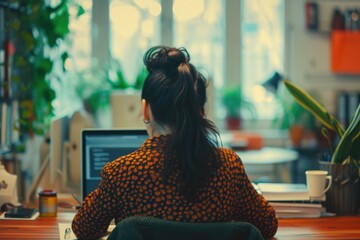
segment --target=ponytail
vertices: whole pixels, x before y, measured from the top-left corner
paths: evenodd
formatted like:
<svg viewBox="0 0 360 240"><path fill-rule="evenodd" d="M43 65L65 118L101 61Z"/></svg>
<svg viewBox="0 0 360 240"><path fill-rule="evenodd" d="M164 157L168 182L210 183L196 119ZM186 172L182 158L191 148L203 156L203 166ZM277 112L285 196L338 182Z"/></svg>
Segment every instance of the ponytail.
<svg viewBox="0 0 360 240"><path fill-rule="evenodd" d="M171 133L166 144L166 155L164 164L165 180L177 170L176 165L180 170L180 175L177 183L185 197L190 200L194 200L196 196L196 192L208 182L210 171L217 164L216 152L218 132L214 124L203 116L206 99L206 80L202 74L190 63L190 57L185 48L155 47L147 51L144 56L144 62L149 72L144 84L142 92L142 98L147 100L151 107L156 123L162 125L166 125L171 129Z"/></svg>

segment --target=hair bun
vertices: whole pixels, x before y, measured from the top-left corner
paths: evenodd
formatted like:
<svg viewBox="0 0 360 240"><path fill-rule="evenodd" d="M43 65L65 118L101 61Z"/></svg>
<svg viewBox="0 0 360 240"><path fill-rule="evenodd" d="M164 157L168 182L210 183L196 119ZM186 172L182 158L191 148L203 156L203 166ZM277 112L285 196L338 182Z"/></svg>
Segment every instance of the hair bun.
<svg viewBox="0 0 360 240"><path fill-rule="evenodd" d="M175 48L158 46L150 49L145 53L144 58L144 63L146 66L149 72L158 70L159 69L164 69L168 71L172 71L177 70L178 66L184 63L188 63L190 61L190 57L186 49L184 48Z"/></svg>

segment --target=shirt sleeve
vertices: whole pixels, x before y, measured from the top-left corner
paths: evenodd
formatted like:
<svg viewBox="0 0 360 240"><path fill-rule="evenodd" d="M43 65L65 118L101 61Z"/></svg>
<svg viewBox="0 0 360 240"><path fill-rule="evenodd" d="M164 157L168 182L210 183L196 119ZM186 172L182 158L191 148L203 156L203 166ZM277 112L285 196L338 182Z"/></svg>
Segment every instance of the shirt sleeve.
<svg viewBox="0 0 360 240"><path fill-rule="evenodd" d="M234 163L235 175L235 188L237 198L235 204L234 221L245 221L249 222L257 227L260 231L265 239L272 238L275 234L277 230L278 226L278 222L273 207L256 191L248 177L245 171L244 166L239 158L236 154Z"/></svg>
<svg viewBox="0 0 360 240"><path fill-rule="evenodd" d="M72 222L72 229L74 233L78 239L97 239L105 235L111 221L115 216L115 214L117 207L114 200L115 188L115 180L107 167L105 166L101 173L102 178L97 189L90 193L84 200L81 207L76 214Z"/></svg>

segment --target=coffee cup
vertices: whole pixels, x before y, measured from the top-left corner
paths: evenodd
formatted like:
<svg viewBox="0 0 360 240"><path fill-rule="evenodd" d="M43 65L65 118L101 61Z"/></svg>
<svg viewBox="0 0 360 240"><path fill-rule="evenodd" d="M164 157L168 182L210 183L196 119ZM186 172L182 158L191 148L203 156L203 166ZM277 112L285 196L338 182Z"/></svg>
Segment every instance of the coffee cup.
<svg viewBox="0 0 360 240"><path fill-rule="evenodd" d="M330 189L332 182L332 178L329 174L328 176L328 171L320 170L309 170L305 172L306 176L306 178L307 188L309 193L310 199L315 198L319 198L323 197L326 192ZM326 186L326 182L328 182L327 184Z"/></svg>

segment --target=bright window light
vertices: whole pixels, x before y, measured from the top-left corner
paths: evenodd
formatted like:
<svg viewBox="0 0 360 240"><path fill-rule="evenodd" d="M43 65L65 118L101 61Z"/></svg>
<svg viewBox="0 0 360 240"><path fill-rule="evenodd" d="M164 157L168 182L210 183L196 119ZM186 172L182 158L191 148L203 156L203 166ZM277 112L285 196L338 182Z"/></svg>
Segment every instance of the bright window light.
<svg viewBox="0 0 360 240"><path fill-rule="evenodd" d="M149 8L148 7L151 1L147 0L134 0L135 4L139 7L143 9Z"/></svg>
<svg viewBox="0 0 360 240"><path fill-rule="evenodd" d="M150 14L154 16L158 16L160 15L162 10L161 5L157 2L152 2L150 6L149 5L149 10Z"/></svg>
<svg viewBox="0 0 360 240"><path fill-rule="evenodd" d="M173 4L173 10L175 18L179 21L187 21L191 19L195 18L201 15L204 9L204 0L195 0L197 1L191 0L175 0Z"/></svg>
<svg viewBox="0 0 360 240"><path fill-rule="evenodd" d="M246 98L253 102L255 108L257 113L256 118L265 120L266 119L270 120L276 118L278 105L277 104L276 96L266 91L261 85L265 81L277 71L282 73L284 68L283 55L283 36L284 32L283 23L283 0L269 0L265 1L257 0L242 0L242 12L241 43L241 60L241 81L243 93Z"/></svg>
<svg viewBox="0 0 360 240"><path fill-rule="evenodd" d="M146 20L144 20L141 25L141 31L143 36L147 37L151 37L154 33L154 22L152 20L148 19Z"/></svg>
<svg viewBox="0 0 360 240"><path fill-rule="evenodd" d="M140 14L139 10L135 7L130 5L124 4L119 3L121 2L114 1L112 3L111 1L110 12L110 16L111 22L116 23L127 23L121 25L121 28L116 29L119 36L125 37L128 38L134 35L134 34L137 30L140 25Z"/></svg>

